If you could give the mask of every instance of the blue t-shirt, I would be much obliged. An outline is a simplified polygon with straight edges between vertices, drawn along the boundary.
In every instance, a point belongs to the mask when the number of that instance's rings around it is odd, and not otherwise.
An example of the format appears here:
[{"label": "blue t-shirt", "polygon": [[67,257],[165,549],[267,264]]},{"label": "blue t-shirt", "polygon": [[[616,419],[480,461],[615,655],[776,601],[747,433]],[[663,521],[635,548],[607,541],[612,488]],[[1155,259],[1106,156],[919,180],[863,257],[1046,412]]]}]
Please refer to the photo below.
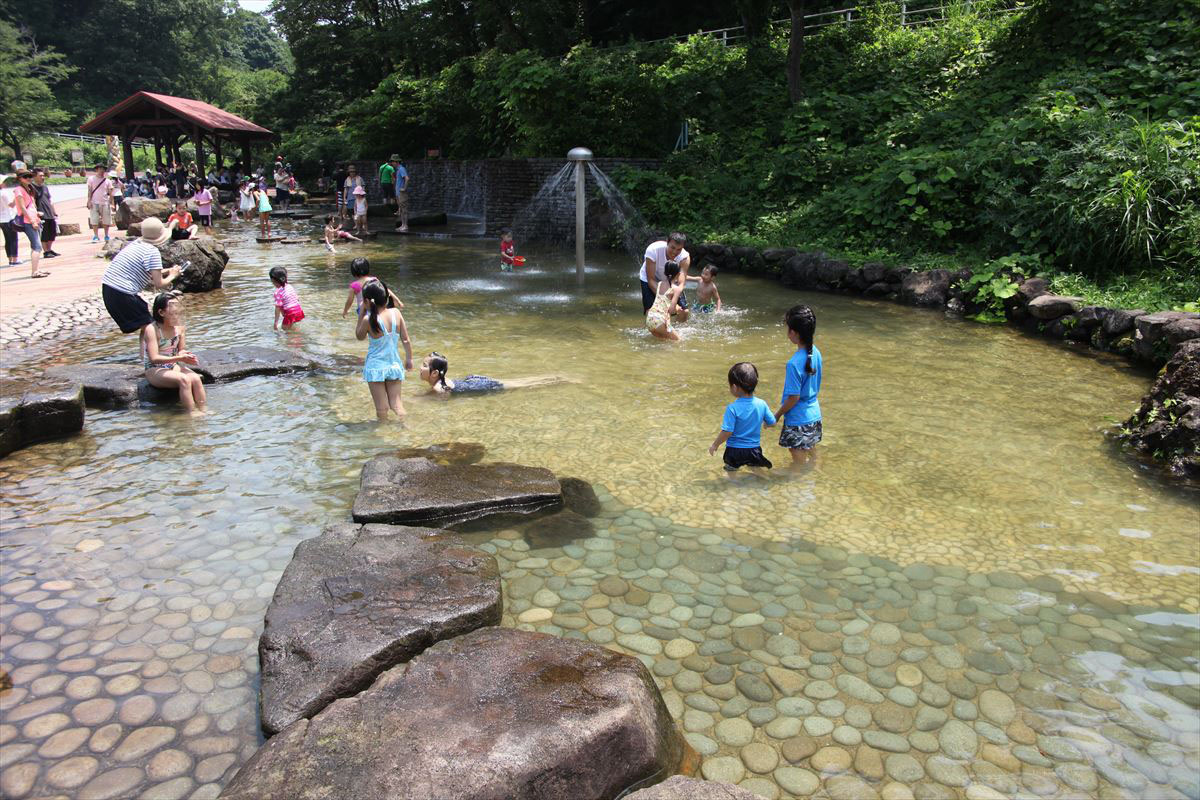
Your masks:
[{"label": "blue t-shirt", "polygon": [[406,191],[406,187],[408,175],[406,168],[402,165],[397,165],[395,169],[394,182],[395,190],[397,193],[401,191]]},{"label": "blue t-shirt", "polygon": [[785,369],[785,379],[781,402],[785,402],[791,396],[799,396],[799,401],[784,415],[784,425],[789,426],[797,426],[813,423],[821,420],[821,412],[817,398],[820,386],[822,373],[822,359],[820,351],[814,346],[811,351],[811,365],[814,370],[813,375],[805,372],[806,350],[798,349],[788,362]]},{"label": "blue t-shirt", "polygon": [[777,421],[765,401],[756,397],[738,397],[727,406],[724,415],[721,430],[730,432],[732,436],[726,441],[727,446],[737,448],[754,448],[760,446],[760,432],[764,421],[771,426]]}]

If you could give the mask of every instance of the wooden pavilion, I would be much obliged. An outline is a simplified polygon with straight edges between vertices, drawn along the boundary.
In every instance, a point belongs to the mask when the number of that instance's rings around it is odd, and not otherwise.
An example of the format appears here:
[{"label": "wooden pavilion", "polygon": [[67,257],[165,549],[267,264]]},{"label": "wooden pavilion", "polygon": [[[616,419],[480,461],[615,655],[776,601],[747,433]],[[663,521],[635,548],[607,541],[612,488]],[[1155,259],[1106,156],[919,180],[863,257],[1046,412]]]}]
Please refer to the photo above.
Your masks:
[{"label": "wooden pavilion", "polygon": [[190,138],[195,146],[197,164],[204,165],[205,142],[210,145],[218,163],[222,162],[222,143],[240,147],[243,168],[250,169],[250,149],[252,143],[272,141],[275,137],[271,131],[207,103],[192,99],[140,91],[80,126],[80,133],[96,135],[118,136],[122,143],[126,177],[133,178],[132,142],[136,139],[152,142],[155,148],[156,164],[162,170],[164,150],[171,161],[181,162],[180,145]]}]

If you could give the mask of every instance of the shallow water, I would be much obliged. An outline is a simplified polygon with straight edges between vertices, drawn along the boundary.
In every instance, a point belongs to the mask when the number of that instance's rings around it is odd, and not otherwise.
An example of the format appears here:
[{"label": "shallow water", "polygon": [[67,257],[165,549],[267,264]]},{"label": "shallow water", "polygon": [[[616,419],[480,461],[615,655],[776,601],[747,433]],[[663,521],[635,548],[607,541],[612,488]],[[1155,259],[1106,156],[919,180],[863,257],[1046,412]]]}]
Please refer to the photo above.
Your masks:
[{"label": "shallow water", "polygon": [[[4,536],[0,629],[13,689],[0,695],[0,789],[5,795],[212,796],[257,745],[255,647],[265,607],[296,543],[347,517],[361,464],[381,449],[454,440],[483,442],[492,458],[538,465],[596,482],[606,505],[594,538],[531,553],[518,529],[471,536],[499,556],[506,590],[506,622],[621,646],[646,660],[713,777],[738,780],[767,796],[804,790],[860,797],[898,780],[925,796],[1057,796],[1197,796],[1200,691],[1200,535],[1195,496],[1163,485],[1118,452],[1103,436],[1133,408],[1151,378],[1114,360],[1082,356],[1014,333],[889,304],[791,292],[771,282],[721,275],[727,312],[686,325],[679,345],[651,341],[641,326],[634,269],[620,256],[593,253],[586,287],[578,288],[568,253],[527,250],[529,269],[501,275],[494,242],[389,237],[326,254],[318,245],[256,245],[249,227],[221,230],[232,255],[222,292],[187,297],[190,348],[256,344],[361,356],[351,320],[341,318],[351,256],[365,254],[402,298],[417,360],[432,348],[450,356],[452,378],[474,372],[508,380],[552,374],[570,382],[484,397],[444,399],[422,395],[413,372],[405,388],[408,421],[380,428],[358,372],[249,380],[210,388],[210,415],[191,420],[168,408],[90,412],[83,436],[18,452],[0,463]],[[724,374],[733,361],[753,360],[761,372],[760,395],[775,405],[789,346],[778,319],[796,301],[814,305],[826,368],[821,398],[826,428],[818,462],[806,472],[729,482],[707,450],[729,397]],[[137,342],[107,326],[69,342],[4,356],[17,373],[48,362],[134,358]],[[309,317],[292,333],[274,333],[267,267],[287,265]],[[788,459],[766,432],[763,449],[781,468]],[[320,225],[286,221],[284,231],[317,235]]]}]

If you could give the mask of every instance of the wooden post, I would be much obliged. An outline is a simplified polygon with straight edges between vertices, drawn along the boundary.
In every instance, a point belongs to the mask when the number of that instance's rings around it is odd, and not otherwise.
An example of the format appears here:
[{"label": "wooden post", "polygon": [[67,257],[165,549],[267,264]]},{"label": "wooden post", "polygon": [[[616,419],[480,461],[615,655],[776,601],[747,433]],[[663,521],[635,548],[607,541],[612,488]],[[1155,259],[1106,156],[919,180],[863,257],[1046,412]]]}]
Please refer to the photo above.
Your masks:
[{"label": "wooden post", "polygon": [[158,130],[154,128],[153,135],[153,140],[155,155],[156,173],[160,173],[163,167],[162,160],[162,154],[161,150],[162,144],[160,134]]},{"label": "wooden post", "polygon": [[205,174],[204,144],[201,129],[197,126],[193,126],[193,139],[195,144],[197,171],[201,177]]},{"label": "wooden post", "polygon": [[248,174],[252,171],[251,158],[251,151],[250,140],[248,136],[244,136],[241,141],[242,157],[242,166],[243,174]]},{"label": "wooden post", "polygon": [[132,126],[126,125],[123,130],[121,136],[123,156],[125,164],[125,176],[126,180],[131,180],[134,176],[135,172],[133,160],[132,135]]},{"label": "wooden post", "polygon": [[213,140],[215,159],[215,171],[219,174],[223,165],[222,162],[221,137],[219,134],[214,134]]}]

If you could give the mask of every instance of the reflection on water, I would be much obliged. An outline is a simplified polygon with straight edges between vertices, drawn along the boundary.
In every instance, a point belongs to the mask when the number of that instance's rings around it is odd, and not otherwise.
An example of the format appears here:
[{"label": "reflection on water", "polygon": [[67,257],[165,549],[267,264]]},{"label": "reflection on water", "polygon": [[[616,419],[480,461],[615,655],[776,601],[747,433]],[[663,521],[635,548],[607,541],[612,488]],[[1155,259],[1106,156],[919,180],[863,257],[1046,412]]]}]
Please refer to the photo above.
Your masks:
[{"label": "reflection on water", "polygon": [[[533,551],[516,529],[471,536],[501,559],[507,622],[611,644],[644,658],[709,772],[771,796],[880,788],[893,780],[919,788],[918,796],[1025,796],[1195,796],[1200,707],[1197,514],[1194,498],[1154,483],[1112,449],[1101,435],[1138,400],[1149,379],[1114,361],[1079,357],[1002,329],[959,323],[896,306],[789,292],[770,282],[721,276],[727,312],[693,318],[678,345],[652,341],[642,328],[634,267],[619,257],[593,256],[587,287],[578,288],[569,254],[522,249],[537,269],[501,274],[492,242],[392,238],[327,254],[318,246],[271,249],[237,226],[223,231],[232,256],[222,291],[186,299],[193,348],[256,344],[358,358],[365,350],[342,312],[351,257],[363,254],[402,297],[417,360],[432,348],[449,355],[451,378],[477,372],[504,380],[555,373],[577,382],[446,402],[424,396],[413,372],[404,390],[409,419],[379,428],[359,372],[252,379],[210,390],[210,416],[192,420],[169,409],[90,411],[82,436],[21,451],[0,462],[2,665],[15,687],[0,695],[0,787],[5,795],[211,796],[256,746],[255,648],[265,607],[296,543],[348,515],[362,461],[383,449],[451,440],[483,442],[492,458],[541,465],[598,483],[606,506],[594,538]],[[707,450],[729,397],[724,373],[735,360],[758,364],[763,398],[775,404],[789,347],[779,322],[784,309],[801,299],[815,306],[826,372],[822,395],[826,436],[819,462],[803,475],[728,482]],[[50,362],[136,358],[136,342],[107,326],[63,344],[39,346],[24,364],[6,352],[5,364],[20,372]],[[269,265],[286,265],[308,316],[293,332],[273,332]],[[763,448],[778,465],[787,459],[767,432]],[[311,233],[302,222],[284,221],[284,235]]]}]

